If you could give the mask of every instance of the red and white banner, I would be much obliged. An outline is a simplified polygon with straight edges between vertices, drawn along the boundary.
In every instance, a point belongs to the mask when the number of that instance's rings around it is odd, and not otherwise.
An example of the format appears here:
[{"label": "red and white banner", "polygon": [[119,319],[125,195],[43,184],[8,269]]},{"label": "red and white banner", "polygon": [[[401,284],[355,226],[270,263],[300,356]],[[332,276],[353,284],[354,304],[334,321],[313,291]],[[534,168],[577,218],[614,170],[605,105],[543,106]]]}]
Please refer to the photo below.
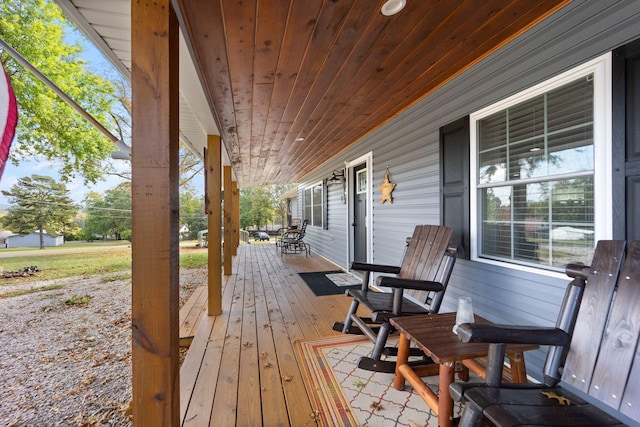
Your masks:
[{"label": "red and white banner", "polygon": [[0,66],[1,73],[0,76],[0,180],[1,178],[8,158],[11,145],[15,132],[18,116],[16,99],[7,74],[2,66]]}]

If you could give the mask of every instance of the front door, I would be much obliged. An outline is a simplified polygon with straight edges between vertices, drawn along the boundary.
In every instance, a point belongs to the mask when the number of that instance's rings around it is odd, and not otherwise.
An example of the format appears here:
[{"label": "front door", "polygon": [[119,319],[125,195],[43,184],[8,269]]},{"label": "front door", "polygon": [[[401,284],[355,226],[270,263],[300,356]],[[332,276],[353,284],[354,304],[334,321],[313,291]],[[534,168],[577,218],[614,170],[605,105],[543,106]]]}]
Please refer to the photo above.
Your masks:
[{"label": "front door", "polygon": [[353,223],[352,221],[354,240],[354,256],[353,261],[358,262],[367,262],[367,187],[367,174],[366,163],[353,167],[354,178],[353,182],[354,184],[352,189],[354,193]]}]

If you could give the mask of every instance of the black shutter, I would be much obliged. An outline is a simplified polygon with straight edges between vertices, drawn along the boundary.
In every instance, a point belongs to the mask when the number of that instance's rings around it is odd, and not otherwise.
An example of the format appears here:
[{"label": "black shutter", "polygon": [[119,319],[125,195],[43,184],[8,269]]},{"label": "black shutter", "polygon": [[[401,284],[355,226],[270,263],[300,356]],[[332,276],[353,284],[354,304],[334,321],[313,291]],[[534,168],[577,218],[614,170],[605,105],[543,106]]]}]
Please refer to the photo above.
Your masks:
[{"label": "black shutter", "polygon": [[450,243],[458,247],[458,258],[470,259],[470,213],[469,186],[470,182],[469,159],[470,154],[469,149],[470,144],[469,131],[469,117],[467,116],[440,128],[440,144],[441,224],[453,228],[453,235]]},{"label": "black shutter", "polygon": [[640,239],[640,172],[640,39],[633,42],[614,51],[613,62],[613,79],[612,83],[613,101],[613,200],[613,238],[618,239],[625,239],[629,241]]},{"label": "black shutter", "polygon": [[323,215],[322,221],[324,230],[329,230],[328,221],[328,179],[324,178],[322,182],[322,198],[323,196],[322,205],[322,217]]}]

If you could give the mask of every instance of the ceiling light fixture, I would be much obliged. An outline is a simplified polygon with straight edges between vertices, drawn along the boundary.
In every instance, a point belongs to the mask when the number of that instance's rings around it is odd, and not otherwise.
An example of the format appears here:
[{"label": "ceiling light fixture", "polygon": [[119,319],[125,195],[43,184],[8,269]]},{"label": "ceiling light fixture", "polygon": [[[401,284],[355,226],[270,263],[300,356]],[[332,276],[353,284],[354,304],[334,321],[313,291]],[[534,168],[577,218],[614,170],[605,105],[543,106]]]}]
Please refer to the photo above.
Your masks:
[{"label": "ceiling light fixture", "polygon": [[384,4],[381,9],[381,13],[386,16],[391,16],[396,14],[404,8],[406,4],[406,0],[387,0]]},{"label": "ceiling light fixture", "polygon": [[293,141],[297,142],[301,142],[304,141],[305,138],[303,137],[298,137]]}]

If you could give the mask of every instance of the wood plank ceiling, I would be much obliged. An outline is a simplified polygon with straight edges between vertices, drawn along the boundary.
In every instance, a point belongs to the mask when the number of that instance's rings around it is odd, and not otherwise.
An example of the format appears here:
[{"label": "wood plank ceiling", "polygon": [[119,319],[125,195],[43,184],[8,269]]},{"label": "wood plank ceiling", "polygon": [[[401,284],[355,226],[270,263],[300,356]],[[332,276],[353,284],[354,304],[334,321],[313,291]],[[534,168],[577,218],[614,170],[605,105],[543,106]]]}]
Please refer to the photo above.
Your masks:
[{"label": "wood plank ceiling", "polygon": [[389,17],[381,15],[382,0],[178,0],[178,15],[197,63],[203,84],[238,180],[240,187],[296,181],[486,56],[566,4],[567,0],[407,0],[407,5],[399,14]]}]

